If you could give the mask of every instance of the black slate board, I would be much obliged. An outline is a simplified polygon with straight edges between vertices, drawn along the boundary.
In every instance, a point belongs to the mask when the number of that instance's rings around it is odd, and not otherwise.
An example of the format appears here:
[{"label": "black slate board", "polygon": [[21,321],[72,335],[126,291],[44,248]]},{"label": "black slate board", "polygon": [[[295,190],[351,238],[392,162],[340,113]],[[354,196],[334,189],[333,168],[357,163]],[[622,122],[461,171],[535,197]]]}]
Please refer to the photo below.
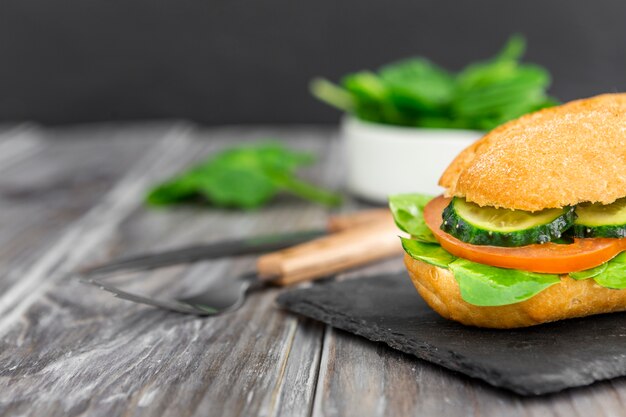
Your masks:
[{"label": "black slate board", "polygon": [[443,318],[429,308],[415,290],[407,274],[403,273],[377,276],[315,285],[311,288],[288,291],[278,298],[278,303],[285,308],[377,342],[382,342],[401,351],[523,395],[535,395],[555,392],[567,388],[587,385],[595,381],[626,375],[626,313],[617,313],[563,321],[529,328],[512,330],[495,330],[467,327]]}]

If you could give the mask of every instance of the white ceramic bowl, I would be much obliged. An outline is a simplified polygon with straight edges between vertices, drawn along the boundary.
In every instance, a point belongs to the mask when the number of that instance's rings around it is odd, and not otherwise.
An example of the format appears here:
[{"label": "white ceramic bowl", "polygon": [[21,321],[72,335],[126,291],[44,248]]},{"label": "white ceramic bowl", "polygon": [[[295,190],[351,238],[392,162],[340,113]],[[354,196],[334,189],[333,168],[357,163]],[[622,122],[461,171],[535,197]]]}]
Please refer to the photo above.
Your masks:
[{"label": "white ceramic bowl", "polygon": [[461,151],[483,135],[483,132],[457,129],[438,129],[391,126],[361,121],[353,117],[345,117],[340,125],[347,161],[347,188],[353,194],[371,201],[384,203],[391,194],[415,192],[436,195],[444,190],[436,184],[444,170]]}]

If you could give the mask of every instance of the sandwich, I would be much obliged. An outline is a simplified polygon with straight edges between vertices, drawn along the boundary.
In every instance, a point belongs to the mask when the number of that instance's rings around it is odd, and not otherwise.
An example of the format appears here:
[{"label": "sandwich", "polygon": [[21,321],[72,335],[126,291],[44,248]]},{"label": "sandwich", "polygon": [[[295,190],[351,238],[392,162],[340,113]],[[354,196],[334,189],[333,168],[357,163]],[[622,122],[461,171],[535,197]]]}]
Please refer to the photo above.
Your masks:
[{"label": "sandwich", "polygon": [[415,194],[390,196],[390,207],[396,223],[410,237],[401,239],[405,252],[405,263],[412,281],[423,299],[441,316],[468,325],[492,328],[517,328],[565,319],[626,310],[626,94],[607,94],[537,111],[501,125],[461,152],[443,173],[439,182],[446,192],[436,198]]}]

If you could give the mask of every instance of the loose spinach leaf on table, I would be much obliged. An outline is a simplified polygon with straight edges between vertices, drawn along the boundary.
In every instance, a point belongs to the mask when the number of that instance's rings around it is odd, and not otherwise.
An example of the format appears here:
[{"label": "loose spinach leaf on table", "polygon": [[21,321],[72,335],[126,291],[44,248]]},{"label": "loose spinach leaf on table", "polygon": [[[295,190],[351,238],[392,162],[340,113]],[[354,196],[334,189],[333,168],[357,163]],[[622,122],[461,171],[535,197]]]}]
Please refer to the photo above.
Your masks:
[{"label": "loose spinach leaf on table", "polygon": [[457,74],[451,73],[422,57],[408,59],[386,65],[376,72],[362,71],[345,76],[338,85],[322,78],[313,79],[310,90],[314,96],[330,105],[366,121],[395,125],[440,128],[459,128],[488,130],[526,113],[559,104],[545,93],[550,83],[549,73],[543,68],[536,65],[520,63],[521,58],[525,50],[525,41],[520,35],[512,36],[499,54],[489,60],[470,64]]},{"label": "loose spinach leaf on table", "polygon": [[304,181],[296,176],[296,169],[314,162],[314,157],[308,153],[292,151],[277,143],[265,143],[257,145],[233,148],[223,151],[152,189],[146,196],[147,203],[154,206],[164,206],[201,200],[218,207],[254,209],[266,204],[280,192],[288,192],[307,200],[327,205],[338,205],[341,200],[338,195]]}]

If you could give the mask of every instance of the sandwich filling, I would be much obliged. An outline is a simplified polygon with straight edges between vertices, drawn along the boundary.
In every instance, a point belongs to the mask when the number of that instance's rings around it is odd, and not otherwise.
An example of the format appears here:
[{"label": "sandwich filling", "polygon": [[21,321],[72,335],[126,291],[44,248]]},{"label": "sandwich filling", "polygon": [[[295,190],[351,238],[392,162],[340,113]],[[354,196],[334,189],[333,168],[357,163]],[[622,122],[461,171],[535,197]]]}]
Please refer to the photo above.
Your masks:
[{"label": "sandwich filling", "polygon": [[499,306],[523,301],[560,282],[560,275],[568,275],[574,279],[592,279],[605,288],[626,289],[626,253],[622,253],[626,248],[626,198],[609,205],[585,204],[559,209],[549,209],[536,212],[527,212],[478,206],[459,198],[432,197],[415,194],[391,196],[390,206],[398,227],[410,235],[410,239],[401,238],[404,249],[411,257],[433,265],[451,270],[459,284],[463,299],[469,303],[481,306]]},{"label": "sandwich filling", "polygon": [[481,207],[456,196],[443,211],[442,230],[464,242],[481,245],[504,246],[518,246],[555,241],[562,243],[572,243],[567,239],[576,238],[626,238],[626,198],[620,199],[611,204],[587,203],[561,208],[546,209],[535,212],[488,207]]}]

